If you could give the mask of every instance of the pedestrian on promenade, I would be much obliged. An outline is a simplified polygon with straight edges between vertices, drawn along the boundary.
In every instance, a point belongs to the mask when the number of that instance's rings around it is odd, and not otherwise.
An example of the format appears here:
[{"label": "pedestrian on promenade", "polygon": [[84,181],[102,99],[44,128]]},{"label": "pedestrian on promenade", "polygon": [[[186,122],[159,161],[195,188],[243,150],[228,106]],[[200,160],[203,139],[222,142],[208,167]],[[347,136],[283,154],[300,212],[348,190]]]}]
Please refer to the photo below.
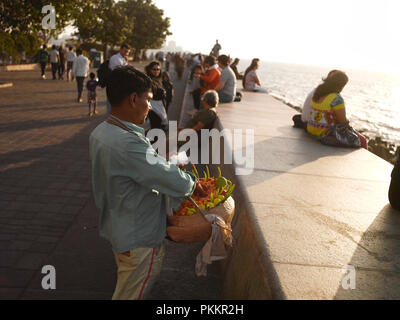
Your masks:
[{"label": "pedestrian on promenade", "polygon": [[236,95],[236,76],[232,70],[229,66],[229,62],[230,58],[225,55],[221,55],[217,58],[219,67],[222,69],[220,80],[218,84],[215,89],[218,93],[220,103],[225,103],[234,102]]},{"label": "pedestrian on promenade", "polygon": [[35,61],[39,62],[41,69],[41,78],[44,79],[46,78],[45,73],[46,66],[48,62],[49,58],[49,53],[48,53],[46,45],[44,44],[40,50],[38,52],[35,57]]},{"label": "pedestrian on promenade", "polygon": [[[164,241],[166,234],[166,214],[163,203],[165,194],[172,200],[172,207],[176,208],[182,200],[188,199],[193,193],[205,196],[204,191],[191,172],[185,172],[158,155],[146,138],[144,130],[140,127],[144,122],[150,107],[152,81],[146,75],[130,66],[125,66],[111,71],[106,90],[108,99],[112,105],[110,117],[91,133],[89,141],[90,156],[92,164],[93,192],[96,206],[100,212],[99,234],[111,243],[118,269],[116,285],[112,300],[138,300],[145,299],[159,275],[164,255]],[[149,162],[149,156],[155,158]]]},{"label": "pedestrian on promenade", "polygon": [[[87,81],[86,86],[88,93],[88,103],[89,111],[88,115],[89,117],[95,115],[99,114],[98,113],[96,109],[97,104],[97,100],[96,89],[98,85],[98,81],[96,80],[95,79],[95,75],[92,71],[90,74],[90,80]],[[91,107],[93,104],[93,111],[91,111]]]},{"label": "pedestrian on promenade", "polygon": [[[71,72],[73,67],[73,63],[76,57],[76,55],[74,51],[72,45],[71,47],[70,45],[69,50],[66,55],[67,59],[67,80],[68,82],[70,78],[70,74]],[[71,75],[71,81],[75,80],[74,79],[73,75]]]},{"label": "pedestrian on promenade", "polygon": [[266,89],[261,87],[261,84],[258,76],[256,71],[259,67],[259,60],[258,58],[254,58],[251,63],[251,64],[246,70],[242,81],[243,83],[243,88],[248,91],[267,93]]},{"label": "pedestrian on promenade", "polygon": [[59,50],[59,58],[58,75],[58,79],[60,80],[64,80],[65,67],[66,61],[66,53],[64,49],[63,45],[60,45]]},{"label": "pedestrian on promenade", "polygon": [[124,66],[128,64],[127,60],[129,56],[130,52],[131,49],[129,45],[125,44],[122,44],[118,53],[117,53],[112,56],[111,57],[109,61],[109,68],[112,70],[119,66]]},{"label": "pedestrian on promenade", "polygon": [[72,73],[75,77],[77,82],[77,86],[78,94],[77,102],[82,102],[82,95],[84,79],[87,77],[87,74],[89,70],[89,59],[82,55],[82,51],[79,47],[76,52],[77,56],[74,61],[73,65],[73,69]]},{"label": "pedestrian on promenade", "polygon": [[[117,68],[115,67],[128,65],[127,61],[131,50],[130,46],[124,43],[122,44],[121,44],[119,52],[115,54],[110,58],[108,67],[111,71]],[[107,98],[106,107],[107,105],[107,114],[109,114],[111,110],[111,105]]]},{"label": "pedestrian on promenade", "polygon": [[163,86],[161,74],[161,62],[154,60],[148,64],[145,68],[146,75],[152,80],[152,89],[153,97],[150,102],[151,107],[144,127],[146,131],[150,129],[161,129],[167,132],[168,126],[168,119],[166,109],[166,92]]},{"label": "pedestrian on promenade", "polygon": [[50,54],[50,60],[52,67],[52,72],[53,80],[56,80],[56,76],[58,69],[58,67],[60,59],[58,50],[57,50],[55,45],[53,45]]}]

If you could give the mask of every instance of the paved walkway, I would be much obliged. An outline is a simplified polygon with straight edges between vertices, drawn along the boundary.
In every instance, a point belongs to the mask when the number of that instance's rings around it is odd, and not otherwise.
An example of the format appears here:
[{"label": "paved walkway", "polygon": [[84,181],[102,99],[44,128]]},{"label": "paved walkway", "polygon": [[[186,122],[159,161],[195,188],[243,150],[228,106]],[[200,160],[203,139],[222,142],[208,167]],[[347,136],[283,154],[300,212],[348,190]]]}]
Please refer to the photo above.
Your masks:
[{"label": "paved walkway", "polygon": [[[98,236],[97,222],[98,216],[92,198],[90,164],[88,150],[88,138],[90,133],[105,117],[105,90],[98,90],[99,115],[93,119],[87,116],[88,111],[86,103],[76,104],[76,82],[40,80],[38,71],[0,72],[0,82],[13,81],[13,87],[0,89],[0,299],[110,299],[116,281],[116,267],[109,244]],[[208,278],[197,278],[194,273],[195,257],[203,244],[183,245],[167,241],[167,255],[160,280],[151,294],[151,299],[217,299],[221,296],[217,264],[210,266]],[[48,264],[56,267],[56,290],[43,290],[41,286],[41,267]]]}]

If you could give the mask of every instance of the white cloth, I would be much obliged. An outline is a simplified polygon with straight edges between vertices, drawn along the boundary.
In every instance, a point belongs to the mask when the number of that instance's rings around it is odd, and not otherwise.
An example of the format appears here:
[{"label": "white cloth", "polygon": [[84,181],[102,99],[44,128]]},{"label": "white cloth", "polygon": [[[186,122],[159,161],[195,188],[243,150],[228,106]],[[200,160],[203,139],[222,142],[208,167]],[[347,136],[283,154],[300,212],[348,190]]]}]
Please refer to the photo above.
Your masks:
[{"label": "white cloth", "polygon": [[75,60],[76,56],[75,52],[71,51],[68,51],[66,55],[68,63],[69,62],[73,62]]},{"label": "white cloth", "polygon": [[[162,100],[152,100],[150,101],[151,109],[160,117],[161,121],[161,124],[166,127],[168,127],[168,117]],[[150,129],[151,129],[150,121],[148,117],[142,127],[146,131]]]},{"label": "white cloth", "polygon": [[216,64],[208,68],[207,69],[207,70],[218,69],[219,71],[220,68],[218,64]]},{"label": "white cloth", "polygon": [[75,77],[87,77],[87,74],[89,70],[89,59],[82,55],[80,55],[76,57],[74,61],[73,66],[72,72]]},{"label": "white cloth", "polygon": [[213,214],[207,214],[206,217],[211,223],[212,229],[212,234],[210,238],[206,243],[196,258],[195,271],[197,276],[207,276],[207,266],[214,261],[225,259],[227,257],[227,253],[225,245],[232,246],[232,238],[230,235],[228,238],[224,239],[223,233],[222,233],[220,228],[231,228],[220,216]]},{"label": "white cloth", "polygon": [[112,70],[119,66],[124,66],[128,64],[124,57],[119,53],[117,53],[110,58],[109,63],[109,68]]},{"label": "white cloth", "polygon": [[307,96],[303,105],[302,109],[302,113],[301,118],[303,122],[308,122],[310,118],[312,109],[312,97],[316,89],[313,89]]}]

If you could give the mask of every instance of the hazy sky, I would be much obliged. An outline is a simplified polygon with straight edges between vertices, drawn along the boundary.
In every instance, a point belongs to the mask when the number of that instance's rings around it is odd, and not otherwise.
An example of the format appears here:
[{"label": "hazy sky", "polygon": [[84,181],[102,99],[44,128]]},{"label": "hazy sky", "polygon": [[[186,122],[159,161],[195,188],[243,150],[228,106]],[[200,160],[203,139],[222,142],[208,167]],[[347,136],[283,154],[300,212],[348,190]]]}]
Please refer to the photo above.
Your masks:
[{"label": "hazy sky", "polygon": [[303,64],[330,65],[357,68],[400,72],[400,0],[338,0],[332,1],[320,0],[152,0],[155,4],[165,12],[165,16],[170,17],[172,34],[167,41],[173,40],[187,51],[209,53],[217,38],[222,46],[221,53],[229,54],[233,57],[248,58],[258,57],[267,61],[279,61]]}]

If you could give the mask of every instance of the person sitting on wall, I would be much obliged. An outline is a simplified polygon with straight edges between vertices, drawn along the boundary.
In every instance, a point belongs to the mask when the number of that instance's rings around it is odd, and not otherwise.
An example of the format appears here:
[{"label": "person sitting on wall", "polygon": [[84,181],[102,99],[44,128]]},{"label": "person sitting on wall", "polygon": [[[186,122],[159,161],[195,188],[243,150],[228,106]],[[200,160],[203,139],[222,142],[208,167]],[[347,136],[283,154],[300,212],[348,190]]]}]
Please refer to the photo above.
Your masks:
[{"label": "person sitting on wall", "polygon": [[[311,113],[312,105],[312,98],[316,89],[315,87],[307,96],[304,102],[302,109],[302,114],[300,115],[294,115],[292,119],[294,122],[294,127],[301,128],[307,131],[307,122],[309,121]],[[322,79],[323,81],[327,78],[339,70],[332,70],[328,73],[327,77]]]},{"label": "person sitting on wall", "polygon": [[200,77],[200,82],[201,86],[200,90],[195,90],[193,93],[193,97],[196,109],[200,109],[200,98],[206,91],[210,90],[214,90],[217,86],[219,82],[221,77],[221,73],[218,68],[219,67],[214,56],[207,56],[204,60],[204,64],[205,72]]},{"label": "person sitting on wall", "polygon": [[201,98],[202,108],[199,112],[198,111],[185,127],[192,129],[198,132],[202,129],[206,129],[211,130],[217,117],[217,113],[216,109],[219,103],[219,99],[218,94],[215,90],[207,90]]},{"label": "person sitting on wall", "polygon": [[251,64],[246,70],[242,81],[243,85],[243,88],[248,91],[267,93],[266,89],[261,87],[261,84],[258,76],[256,71],[259,67],[259,60],[258,58],[254,58],[251,63]]},{"label": "person sitting on wall", "polygon": [[[309,119],[307,125],[307,132],[319,139],[323,138],[326,133],[336,124],[348,125],[349,121],[346,117],[346,112],[344,100],[340,94],[348,81],[347,75],[342,71],[336,70],[331,76],[326,78],[316,89],[312,97],[312,107]],[[367,141],[365,137],[350,127],[349,133],[354,132],[358,137],[360,144],[363,148],[368,149]]]},{"label": "person sitting on wall", "polygon": [[238,65],[240,60],[239,58],[235,58],[234,62],[230,65],[230,67],[235,74],[237,80],[239,80],[243,79],[243,75],[239,73],[239,72],[237,68]]},{"label": "person sitting on wall", "polygon": [[229,62],[230,58],[225,55],[220,55],[217,60],[219,66],[222,70],[219,84],[214,88],[218,93],[220,103],[229,103],[234,101],[236,96],[236,78],[234,73],[229,66]]}]

